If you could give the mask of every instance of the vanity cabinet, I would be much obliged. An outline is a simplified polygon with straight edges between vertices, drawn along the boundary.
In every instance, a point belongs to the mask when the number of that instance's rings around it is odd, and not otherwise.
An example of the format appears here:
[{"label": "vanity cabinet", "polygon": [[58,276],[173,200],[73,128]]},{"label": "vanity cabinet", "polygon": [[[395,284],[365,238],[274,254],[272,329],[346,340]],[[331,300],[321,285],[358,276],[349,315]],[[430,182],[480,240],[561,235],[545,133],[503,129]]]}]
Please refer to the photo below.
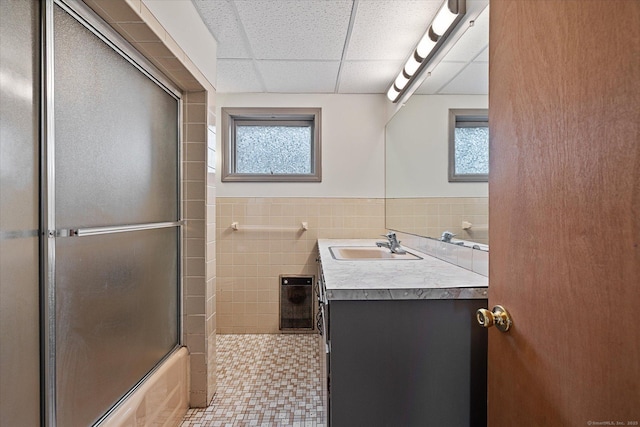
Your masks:
[{"label": "vanity cabinet", "polygon": [[438,299],[434,300],[329,300],[327,312],[330,342],[330,410],[329,419],[331,427],[382,426],[448,426],[486,426],[487,331],[475,324],[475,310],[486,306],[487,300]]},{"label": "vanity cabinet", "polygon": [[320,239],[319,298],[319,329],[323,331],[320,340],[328,427],[451,427],[486,426],[487,348],[487,330],[476,323],[476,311],[487,306],[487,278],[421,253],[418,260],[353,261],[336,259],[332,254],[338,246],[375,246],[376,240]]}]

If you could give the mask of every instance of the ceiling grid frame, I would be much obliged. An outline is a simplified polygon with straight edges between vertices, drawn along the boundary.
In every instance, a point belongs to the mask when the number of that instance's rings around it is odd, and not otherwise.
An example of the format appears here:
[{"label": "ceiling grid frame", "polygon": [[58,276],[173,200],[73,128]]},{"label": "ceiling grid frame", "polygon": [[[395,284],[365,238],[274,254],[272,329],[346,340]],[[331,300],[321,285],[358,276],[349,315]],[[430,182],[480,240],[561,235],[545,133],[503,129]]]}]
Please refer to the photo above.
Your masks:
[{"label": "ceiling grid frame", "polygon": [[340,80],[343,68],[346,58],[352,33],[354,23],[357,12],[359,0],[353,0],[349,23],[346,36],[341,58],[340,64],[336,78],[335,93],[339,93],[340,84]]},{"label": "ceiling grid frame", "polygon": [[[310,93],[384,94],[401,66],[402,61],[419,40],[442,3],[442,0],[306,0],[302,2],[289,0],[191,0],[209,30],[218,42],[218,93]],[[488,15],[488,0],[467,0],[467,14],[441,55],[428,67],[436,72],[438,63],[455,64],[445,56],[447,52],[455,53],[457,62],[466,64],[450,74],[441,73],[441,83],[424,85],[415,92],[425,94],[488,94],[488,83],[482,73],[474,74],[473,81],[457,82],[468,74],[463,71],[470,67],[486,67],[486,52],[477,48],[488,44],[488,30],[469,31],[469,22],[478,19],[481,13]],[[455,49],[454,43],[472,36],[486,38],[486,42],[479,41],[462,43],[466,48]],[[387,22],[391,25],[385,29],[382,24]]]},{"label": "ceiling grid frame", "polygon": [[[266,85],[262,76],[258,68],[255,56],[253,52],[251,44],[247,34],[243,25],[240,26],[240,31],[242,34],[245,47],[251,58],[251,63],[255,73],[258,81],[261,87],[263,92],[266,92]],[[238,22],[242,22],[241,17],[237,8],[235,2],[229,2],[236,18]]]}]

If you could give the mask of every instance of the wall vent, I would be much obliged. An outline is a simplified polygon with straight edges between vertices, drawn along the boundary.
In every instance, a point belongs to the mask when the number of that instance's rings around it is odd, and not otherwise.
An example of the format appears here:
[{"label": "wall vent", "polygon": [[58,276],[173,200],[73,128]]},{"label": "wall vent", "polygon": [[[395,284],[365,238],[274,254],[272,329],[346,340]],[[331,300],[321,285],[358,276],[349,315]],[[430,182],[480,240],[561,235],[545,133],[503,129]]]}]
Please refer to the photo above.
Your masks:
[{"label": "wall vent", "polygon": [[296,331],[303,332],[314,331],[313,317],[314,305],[313,290],[314,276],[288,276],[280,275],[280,331]]}]

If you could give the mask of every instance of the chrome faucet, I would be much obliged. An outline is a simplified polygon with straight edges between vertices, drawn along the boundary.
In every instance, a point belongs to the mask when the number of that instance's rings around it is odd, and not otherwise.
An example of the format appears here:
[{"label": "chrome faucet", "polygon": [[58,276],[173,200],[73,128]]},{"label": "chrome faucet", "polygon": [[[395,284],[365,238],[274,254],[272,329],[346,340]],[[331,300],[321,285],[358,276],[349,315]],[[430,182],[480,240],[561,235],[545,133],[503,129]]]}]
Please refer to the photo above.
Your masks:
[{"label": "chrome faucet", "polygon": [[448,231],[444,231],[446,232],[443,232],[440,240],[443,242],[450,243],[455,245],[464,246],[464,242],[462,241],[452,242],[452,238],[457,235]]},{"label": "chrome faucet", "polygon": [[389,240],[386,242],[376,242],[376,246],[381,247],[385,247],[389,249],[392,253],[401,254],[406,254],[406,251],[400,246],[400,242],[397,239],[396,234],[392,232],[389,232],[385,235],[382,236],[385,237]]},{"label": "chrome faucet", "polygon": [[440,240],[444,242],[451,243],[451,239],[456,235],[448,231],[446,231],[442,233],[441,238]]}]

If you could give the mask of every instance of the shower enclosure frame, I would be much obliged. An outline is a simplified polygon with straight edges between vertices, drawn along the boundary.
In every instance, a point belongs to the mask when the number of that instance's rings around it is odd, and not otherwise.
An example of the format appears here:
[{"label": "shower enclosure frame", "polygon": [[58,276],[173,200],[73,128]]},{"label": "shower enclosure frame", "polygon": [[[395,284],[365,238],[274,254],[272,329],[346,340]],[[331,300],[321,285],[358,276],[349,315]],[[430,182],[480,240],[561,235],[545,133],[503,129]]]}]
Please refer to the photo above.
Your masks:
[{"label": "shower enclosure frame", "polygon": [[[41,397],[42,425],[52,427],[57,425],[56,390],[56,238],[80,238],[84,236],[166,228],[177,228],[177,287],[175,320],[177,329],[177,343],[163,358],[124,395],[120,397],[120,402],[135,391],[143,381],[153,373],[163,361],[183,345],[183,253],[184,223],[182,191],[183,180],[182,137],[183,108],[181,91],[155,67],[88,7],[78,0],[47,0],[41,3],[40,90],[40,265],[41,298]],[[177,221],[116,226],[60,229],[56,227],[55,154],[54,67],[54,5],[60,7],[176,100],[177,104],[176,200],[177,206]],[[96,426],[117,407],[117,403],[97,421]]]}]

